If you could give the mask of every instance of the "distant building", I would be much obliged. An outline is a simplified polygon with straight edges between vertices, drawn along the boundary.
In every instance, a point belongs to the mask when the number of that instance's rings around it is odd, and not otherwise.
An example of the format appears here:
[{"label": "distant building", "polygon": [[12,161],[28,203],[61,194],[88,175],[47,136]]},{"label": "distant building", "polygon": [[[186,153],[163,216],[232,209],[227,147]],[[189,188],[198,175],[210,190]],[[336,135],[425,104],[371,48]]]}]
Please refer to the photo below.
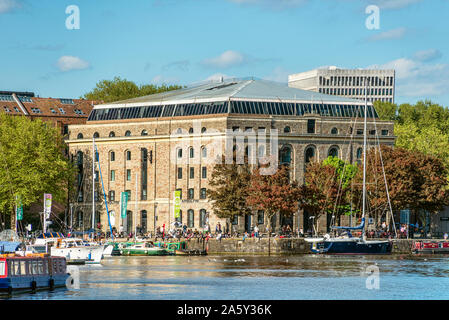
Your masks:
[{"label": "distant building", "polygon": [[63,135],[68,135],[68,124],[82,124],[86,123],[88,116],[97,102],[80,99],[46,98],[36,97],[33,92],[0,91],[0,112],[6,113],[12,115],[24,115],[32,119],[40,119],[44,121],[50,121],[60,128]]},{"label": "distant building", "polygon": [[364,79],[367,78],[368,82],[368,87],[367,98],[369,102],[379,101],[386,102],[390,102],[394,103],[395,87],[395,70],[355,69],[341,69],[334,66],[326,68],[320,68],[296,74],[292,74],[288,76],[288,84],[290,87],[313,91],[321,93],[359,99],[365,99],[365,86]]}]

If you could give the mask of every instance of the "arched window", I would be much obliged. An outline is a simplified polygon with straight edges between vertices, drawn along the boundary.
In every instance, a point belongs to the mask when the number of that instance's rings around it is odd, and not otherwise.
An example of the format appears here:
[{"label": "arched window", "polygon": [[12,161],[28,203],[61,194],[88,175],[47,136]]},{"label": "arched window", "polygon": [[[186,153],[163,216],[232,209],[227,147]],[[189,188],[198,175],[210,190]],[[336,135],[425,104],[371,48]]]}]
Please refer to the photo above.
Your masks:
[{"label": "arched window", "polygon": [[78,151],[77,154],[77,165],[83,165],[83,153],[82,151]]},{"label": "arched window", "polygon": [[189,134],[193,134],[194,133],[194,129],[193,128],[189,128]]},{"label": "arched window", "polygon": [[176,130],[176,134],[181,134],[182,133],[182,129],[180,128],[179,128]]},{"label": "arched window", "polygon": [[307,164],[312,161],[312,160],[315,156],[315,148],[314,146],[310,146],[306,148],[305,153],[305,164]]},{"label": "arched window", "polygon": [[125,132],[125,136],[131,136],[131,131],[128,130]]},{"label": "arched window", "polygon": [[201,133],[205,133],[206,132],[206,128],[204,126],[201,130]]},{"label": "arched window", "polygon": [[285,126],[287,127],[284,127],[284,133],[290,133],[291,131],[290,127],[289,126]]},{"label": "arched window", "polygon": [[112,151],[110,153],[110,161],[115,161],[115,153],[116,152]]},{"label": "arched window", "polygon": [[126,160],[131,160],[131,151],[127,150],[129,151],[126,151]]},{"label": "arched window", "polygon": [[338,134],[338,129],[335,127],[331,129],[331,134]]},{"label": "arched window", "polygon": [[189,156],[190,158],[194,158],[194,148],[192,147],[190,148],[189,149]]},{"label": "arched window", "polygon": [[188,228],[193,228],[194,226],[194,210],[190,209],[187,212],[187,224]]},{"label": "arched window", "polygon": [[203,158],[207,158],[207,149],[208,148],[204,147],[202,149],[202,156]]},{"label": "arched window", "polygon": [[182,157],[182,149],[180,148],[178,149],[177,150],[177,156],[180,160]]},{"label": "arched window", "polygon": [[264,145],[260,145],[258,148],[258,156],[260,157],[264,157],[265,155],[265,147]]},{"label": "arched window", "polygon": [[109,137],[115,137],[115,133],[116,132],[112,131],[109,133]]},{"label": "arched window", "polygon": [[207,223],[206,218],[206,211],[205,209],[201,209],[200,212],[200,226],[198,227],[203,228],[205,227]]},{"label": "arched window", "polygon": [[99,138],[99,133],[97,132],[95,132],[93,136],[95,138]]},{"label": "arched window", "polygon": [[[142,210],[141,213],[141,221],[140,225],[141,229],[140,232],[142,233],[146,233],[147,231],[147,212],[146,210]],[[138,231],[139,233],[139,230]]]},{"label": "arched window", "polygon": [[147,136],[148,134],[147,130],[145,128],[143,131],[142,129],[141,136]]},{"label": "arched window", "polygon": [[83,139],[83,135],[84,134],[80,133],[77,135],[77,139]]},{"label": "arched window", "polygon": [[283,164],[290,164],[291,162],[291,156],[292,150],[290,146],[285,146],[281,149],[280,156],[280,163]]},{"label": "arched window", "polygon": [[188,191],[187,198],[190,199],[194,199],[194,188],[189,188]]},{"label": "arched window", "polygon": [[201,188],[200,191],[200,199],[206,199],[207,195],[206,188]]},{"label": "arched window", "polygon": [[363,154],[363,150],[362,148],[358,148],[356,154],[356,156],[357,160],[361,160]]},{"label": "arched window", "polygon": [[333,146],[329,149],[328,154],[328,156],[337,157],[338,159],[339,155],[339,148],[337,146]]}]

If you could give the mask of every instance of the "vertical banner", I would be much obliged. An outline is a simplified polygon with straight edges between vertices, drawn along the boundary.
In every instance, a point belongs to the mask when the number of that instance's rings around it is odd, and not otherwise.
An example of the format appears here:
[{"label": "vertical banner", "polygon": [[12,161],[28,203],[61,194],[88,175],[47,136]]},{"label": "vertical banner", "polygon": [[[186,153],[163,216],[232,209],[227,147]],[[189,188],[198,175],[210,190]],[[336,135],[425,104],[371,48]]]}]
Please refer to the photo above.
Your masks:
[{"label": "vertical banner", "polygon": [[175,220],[180,218],[180,214],[181,196],[181,192],[180,190],[176,190],[175,192],[174,190],[174,216]]},{"label": "vertical banner", "polygon": [[126,217],[127,211],[128,193],[126,192],[122,192],[121,195],[121,216],[124,220]]},{"label": "vertical banner", "polygon": [[44,194],[44,211],[45,219],[49,219],[50,218],[52,202],[52,194]]},{"label": "vertical banner", "polygon": [[23,208],[20,197],[17,197],[16,200],[17,201],[16,208],[16,217],[17,221],[22,220],[23,218]]}]

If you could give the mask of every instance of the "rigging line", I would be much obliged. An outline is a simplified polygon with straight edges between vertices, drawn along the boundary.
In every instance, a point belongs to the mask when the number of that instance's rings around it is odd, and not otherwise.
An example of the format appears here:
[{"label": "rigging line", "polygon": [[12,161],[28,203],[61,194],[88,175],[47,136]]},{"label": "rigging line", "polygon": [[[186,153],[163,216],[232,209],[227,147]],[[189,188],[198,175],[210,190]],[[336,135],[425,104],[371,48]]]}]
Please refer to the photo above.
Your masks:
[{"label": "rigging line", "polygon": [[[339,187],[337,192],[337,196],[334,207],[333,214],[331,221],[332,226],[334,222],[337,205],[340,199],[340,195],[342,183],[344,175],[346,168],[346,162],[344,162],[343,171],[341,175],[340,180]],[[349,140],[349,147],[347,148],[346,157],[346,161],[349,161],[349,157],[351,150],[351,144],[353,140],[354,134],[354,130],[352,130],[351,133]],[[350,125],[352,125],[354,120],[354,126],[357,121],[358,117],[357,112],[355,118],[350,120]],[[343,141],[343,144],[345,144],[347,137],[345,137]],[[353,126],[349,127],[352,128],[352,127]]]},{"label": "rigging line", "polygon": [[[94,144],[96,153],[98,153],[98,160],[99,172],[102,185],[103,192],[104,196],[106,209],[108,217],[108,221],[110,229],[112,239],[114,242],[114,237],[110,220],[110,218],[107,201],[102,176],[100,164],[99,155],[96,145],[95,146]],[[136,195],[136,200],[137,198],[137,193]]]},{"label": "rigging line", "polygon": [[377,124],[375,120],[375,118],[373,118],[376,132],[376,137],[377,143],[379,146],[379,154],[382,167],[383,174],[385,185],[388,202],[389,207],[391,216],[392,217],[394,232],[395,230],[395,236],[397,239],[397,232],[394,219],[391,203],[388,186],[386,178],[386,175],[383,161],[382,154],[379,137],[377,133]]}]

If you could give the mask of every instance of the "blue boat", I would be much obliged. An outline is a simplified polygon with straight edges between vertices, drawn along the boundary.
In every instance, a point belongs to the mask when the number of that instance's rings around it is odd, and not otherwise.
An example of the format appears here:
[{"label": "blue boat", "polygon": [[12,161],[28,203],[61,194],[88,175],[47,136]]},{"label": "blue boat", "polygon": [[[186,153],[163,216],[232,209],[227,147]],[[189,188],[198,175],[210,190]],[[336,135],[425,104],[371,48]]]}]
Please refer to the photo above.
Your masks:
[{"label": "blue boat", "polygon": [[45,254],[37,254],[29,255],[24,257],[16,254],[2,254],[0,257],[0,292],[10,294],[14,292],[20,292],[33,291],[45,289],[52,289],[66,286],[66,282],[69,276],[66,269],[66,259],[63,257],[51,257]]},{"label": "blue boat", "polygon": [[[313,253],[348,255],[355,255],[386,254],[390,254],[392,249],[392,242],[388,240],[366,240],[363,235],[364,234],[365,218],[362,218],[362,221],[360,225],[355,227],[331,227],[334,229],[338,229],[346,231],[346,235],[339,237],[328,237],[309,239],[311,240],[306,239],[306,241],[312,242],[311,249]],[[350,230],[362,230],[362,237],[353,237]]]}]

